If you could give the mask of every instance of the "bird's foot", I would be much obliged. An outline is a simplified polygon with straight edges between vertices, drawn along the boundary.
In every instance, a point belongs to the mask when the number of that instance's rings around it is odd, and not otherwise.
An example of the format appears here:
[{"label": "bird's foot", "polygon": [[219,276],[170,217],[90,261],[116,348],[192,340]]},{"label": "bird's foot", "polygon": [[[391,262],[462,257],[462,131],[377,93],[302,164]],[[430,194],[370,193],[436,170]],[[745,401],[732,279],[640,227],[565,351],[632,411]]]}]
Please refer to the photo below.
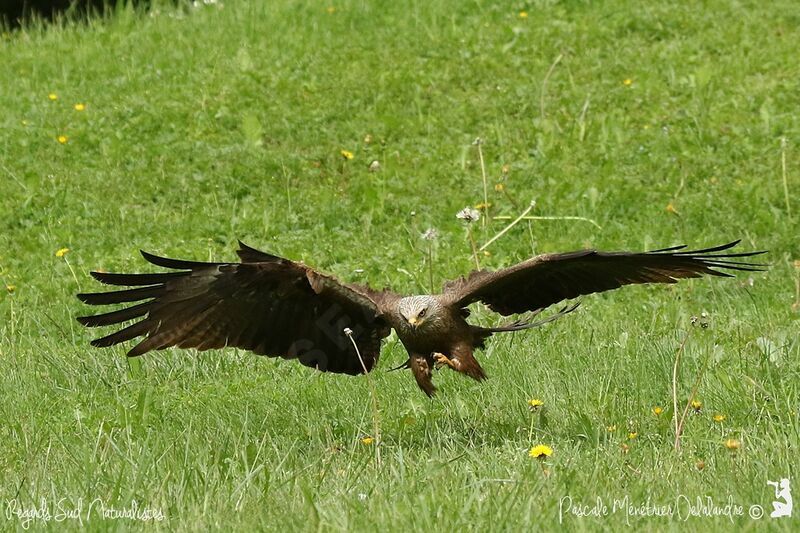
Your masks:
[{"label": "bird's foot", "polygon": [[443,354],[439,353],[434,353],[433,358],[435,362],[435,368],[439,369],[446,366],[451,368],[457,371],[456,365],[453,360],[452,360]]}]

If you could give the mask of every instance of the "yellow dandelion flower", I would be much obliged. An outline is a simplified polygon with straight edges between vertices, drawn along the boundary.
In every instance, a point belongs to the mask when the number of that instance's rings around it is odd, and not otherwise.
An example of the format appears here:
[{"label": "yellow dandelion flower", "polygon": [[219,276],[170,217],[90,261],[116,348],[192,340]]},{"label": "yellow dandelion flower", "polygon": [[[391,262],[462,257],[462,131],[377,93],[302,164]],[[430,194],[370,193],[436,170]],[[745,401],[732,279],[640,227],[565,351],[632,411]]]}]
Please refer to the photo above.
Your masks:
[{"label": "yellow dandelion flower", "polygon": [[23,126],[27,126],[31,123],[27,120],[23,119],[21,122]]},{"label": "yellow dandelion flower", "polygon": [[692,400],[691,405],[692,408],[697,412],[701,411],[702,407],[702,402],[698,400]]},{"label": "yellow dandelion flower", "polygon": [[725,447],[730,450],[736,450],[740,448],[741,447],[741,443],[738,439],[730,438],[731,439],[727,439],[724,443]]},{"label": "yellow dandelion flower", "polygon": [[627,87],[627,86],[631,86],[633,82],[632,79],[628,78],[625,78],[622,83]]},{"label": "yellow dandelion flower", "polygon": [[498,184],[495,184],[494,189],[496,192],[500,192],[504,191],[505,187],[504,184],[500,183],[496,183]]},{"label": "yellow dandelion flower", "polygon": [[68,142],[69,138],[65,135],[60,135],[57,137],[57,141],[61,144],[65,144]]},{"label": "yellow dandelion flower", "polygon": [[346,160],[350,160],[354,159],[354,155],[353,152],[344,149],[340,151],[341,156]]},{"label": "yellow dandelion flower", "polygon": [[534,398],[529,400],[528,401],[529,408],[532,410],[536,410],[544,405],[544,402],[538,398]]},{"label": "yellow dandelion flower", "polygon": [[63,257],[71,250],[68,248],[60,248],[55,252],[55,256],[61,258],[59,257]]},{"label": "yellow dandelion flower", "polygon": [[725,421],[726,420],[726,416],[723,414],[718,414],[720,413],[716,414],[712,417],[714,422],[720,423]]},{"label": "yellow dandelion flower", "polygon": [[605,427],[608,432],[614,432],[617,430],[617,426],[615,425],[610,425]]},{"label": "yellow dandelion flower", "polygon": [[360,439],[361,443],[365,445],[372,445],[375,439],[374,438],[370,436],[367,436]]},{"label": "yellow dandelion flower", "polygon": [[552,448],[546,445],[541,444],[531,448],[529,452],[529,456],[535,458],[543,459],[552,455],[553,451]]},{"label": "yellow dandelion flower", "polygon": [[628,439],[631,440],[633,440],[637,438],[638,436],[638,432],[630,432],[628,435]]},{"label": "yellow dandelion flower", "polygon": [[328,14],[332,14],[336,12],[336,8],[333,6],[328,6],[326,10]]},{"label": "yellow dandelion flower", "polygon": [[16,286],[11,284],[7,284],[6,287],[6,289],[8,293],[12,293],[15,292],[16,288]]},{"label": "yellow dandelion flower", "polygon": [[48,96],[49,100],[54,101],[55,101],[58,99],[58,95],[55,93],[49,93]]},{"label": "yellow dandelion flower", "polygon": [[528,17],[528,13],[525,11],[520,11],[518,15],[519,18],[522,19],[527,19]]},{"label": "yellow dandelion flower", "polygon": [[490,207],[491,207],[492,204],[488,202],[482,202],[477,204],[476,204],[475,208],[479,210],[484,210]]},{"label": "yellow dandelion flower", "polygon": [[644,130],[646,130],[650,129],[650,125],[648,124],[644,124],[643,127]]},{"label": "yellow dandelion flower", "polygon": [[653,408],[652,411],[655,416],[658,416],[662,414],[663,410],[660,406],[657,406]]},{"label": "yellow dandelion flower", "polygon": [[74,109],[79,112],[81,112],[85,110],[86,109],[86,105],[82,103],[77,103],[74,105]]}]

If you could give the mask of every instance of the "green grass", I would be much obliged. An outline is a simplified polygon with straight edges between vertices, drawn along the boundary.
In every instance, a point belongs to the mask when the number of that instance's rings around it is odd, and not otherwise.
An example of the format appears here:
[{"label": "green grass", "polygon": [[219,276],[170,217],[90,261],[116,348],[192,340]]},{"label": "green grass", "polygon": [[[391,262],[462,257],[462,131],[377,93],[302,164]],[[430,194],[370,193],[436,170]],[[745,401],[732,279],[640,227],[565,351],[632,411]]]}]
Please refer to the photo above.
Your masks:
[{"label": "green grass", "polygon": [[[322,3],[229,1],[223,7],[163,8],[151,15],[122,10],[109,20],[26,29],[0,38],[0,229],[0,281],[12,288],[0,290],[0,498],[3,529],[22,529],[7,501],[69,507],[99,499],[113,507],[144,505],[164,511],[161,530],[548,530],[557,524],[562,497],[593,507],[596,497],[673,505],[680,494],[745,506],[736,528],[796,529],[799,518],[752,521],[746,514],[753,503],[770,510],[774,492],[765,482],[791,476],[798,494],[800,351],[795,295],[800,206],[797,42],[800,22],[794,2],[669,2],[633,7],[625,2],[397,2],[390,5],[353,1]],[[257,357],[233,349],[200,353],[167,350],[127,361],[124,347],[97,351],[74,317],[87,311],[73,294],[97,288],[88,270],[145,270],[137,249],[199,260],[233,260],[236,239],[312,265],[343,278],[411,293],[429,290],[426,228],[438,228],[432,266],[436,285],[475,266],[457,210],[484,200],[475,137],[483,138],[492,215],[515,216],[534,198],[536,215],[590,217],[603,229],[581,221],[522,222],[491,246],[481,265],[499,269],[537,253],[590,247],[637,250],[686,243],[699,247],[743,238],[742,249],[769,249],[770,272],[728,280],[702,279],[667,287],[635,287],[585,298],[581,310],[543,329],[495,338],[479,357],[491,379],[481,384],[441,370],[435,377],[441,393],[431,402],[418,390],[409,372],[385,372],[405,360],[402,348],[392,337],[372,378],[377,386],[382,440],[379,453],[360,439],[373,432],[368,380],[316,373],[296,363]],[[712,359],[699,384],[702,412],[688,418],[679,454],[673,448],[671,383],[674,355],[688,334],[678,385],[682,404],[707,358]],[[642,528],[731,528],[728,518],[630,518]],[[599,518],[564,516],[570,529],[617,529],[626,523],[625,512]],[[89,529],[153,530],[153,523],[102,520],[94,513]],[[478,243],[486,242],[508,222],[475,225]],[[531,445],[550,444],[555,454],[542,463],[527,456]],[[791,213],[787,211],[781,163],[784,138]],[[711,317],[708,329],[692,328],[690,317],[705,311]],[[544,414],[528,412],[531,397],[545,401]],[[53,531],[77,521],[33,523]],[[480,309],[472,317],[483,324],[497,319]],[[737,452],[723,446],[730,437],[742,442]],[[381,171],[366,169],[377,158]]]}]

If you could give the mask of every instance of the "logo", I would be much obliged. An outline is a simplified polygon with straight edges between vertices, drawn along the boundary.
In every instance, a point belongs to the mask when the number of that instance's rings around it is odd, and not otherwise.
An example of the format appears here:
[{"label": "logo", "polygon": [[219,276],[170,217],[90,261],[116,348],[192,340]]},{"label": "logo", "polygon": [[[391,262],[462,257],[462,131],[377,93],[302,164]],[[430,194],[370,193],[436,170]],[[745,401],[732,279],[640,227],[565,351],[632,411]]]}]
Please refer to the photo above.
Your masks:
[{"label": "logo", "polygon": [[790,480],[787,478],[783,478],[779,481],[767,481],[767,484],[775,488],[775,495],[776,501],[772,501],[773,509],[770,515],[772,518],[787,517],[792,517],[793,501],[791,491]]}]

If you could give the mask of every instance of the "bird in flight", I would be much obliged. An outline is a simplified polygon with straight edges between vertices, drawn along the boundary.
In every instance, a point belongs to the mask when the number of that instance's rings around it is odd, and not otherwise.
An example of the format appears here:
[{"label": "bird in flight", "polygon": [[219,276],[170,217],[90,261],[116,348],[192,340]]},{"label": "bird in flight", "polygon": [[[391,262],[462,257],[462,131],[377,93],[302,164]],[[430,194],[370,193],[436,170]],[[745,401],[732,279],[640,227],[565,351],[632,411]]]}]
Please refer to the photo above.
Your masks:
[{"label": "bird in flight", "polygon": [[588,250],[540,255],[498,271],[479,270],[445,284],[441,294],[404,296],[387,289],[378,291],[362,285],[341,282],[306,265],[256,250],[240,242],[239,262],[219,263],[176,260],[141,252],[145,260],[170,272],[130,274],[90,272],[102,284],[130,287],[110,292],[78,294],[80,301],[93,305],[140,303],[98,315],[79,317],[78,322],[89,327],[116,325],[140,318],[122,329],[91,342],[95,347],[105,347],[140,338],[127,354],[131,357],[174,346],[204,350],[234,346],[261,355],[294,359],[320,371],[356,375],[369,372],[379,359],[382,341],[394,329],[409,355],[402,368],[409,368],[420,388],[430,397],[436,392],[431,375],[435,367],[448,367],[479,381],[487,376],[473,354],[492,334],[528,329],[555,320],[574,310],[578,304],[567,306],[544,320],[529,319],[495,327],[481,327],[467,322],[469,304],[481,302],[502,316],[540,312],[551,305],[583,295],[611,290],[628,284],[676,283],[678,279],[706,275],[730,277],[725,271],[761,271],[765,265],[741,261],[764,252],[730,252],[739,241],[689,252],[684,245],[641,253]]}]

